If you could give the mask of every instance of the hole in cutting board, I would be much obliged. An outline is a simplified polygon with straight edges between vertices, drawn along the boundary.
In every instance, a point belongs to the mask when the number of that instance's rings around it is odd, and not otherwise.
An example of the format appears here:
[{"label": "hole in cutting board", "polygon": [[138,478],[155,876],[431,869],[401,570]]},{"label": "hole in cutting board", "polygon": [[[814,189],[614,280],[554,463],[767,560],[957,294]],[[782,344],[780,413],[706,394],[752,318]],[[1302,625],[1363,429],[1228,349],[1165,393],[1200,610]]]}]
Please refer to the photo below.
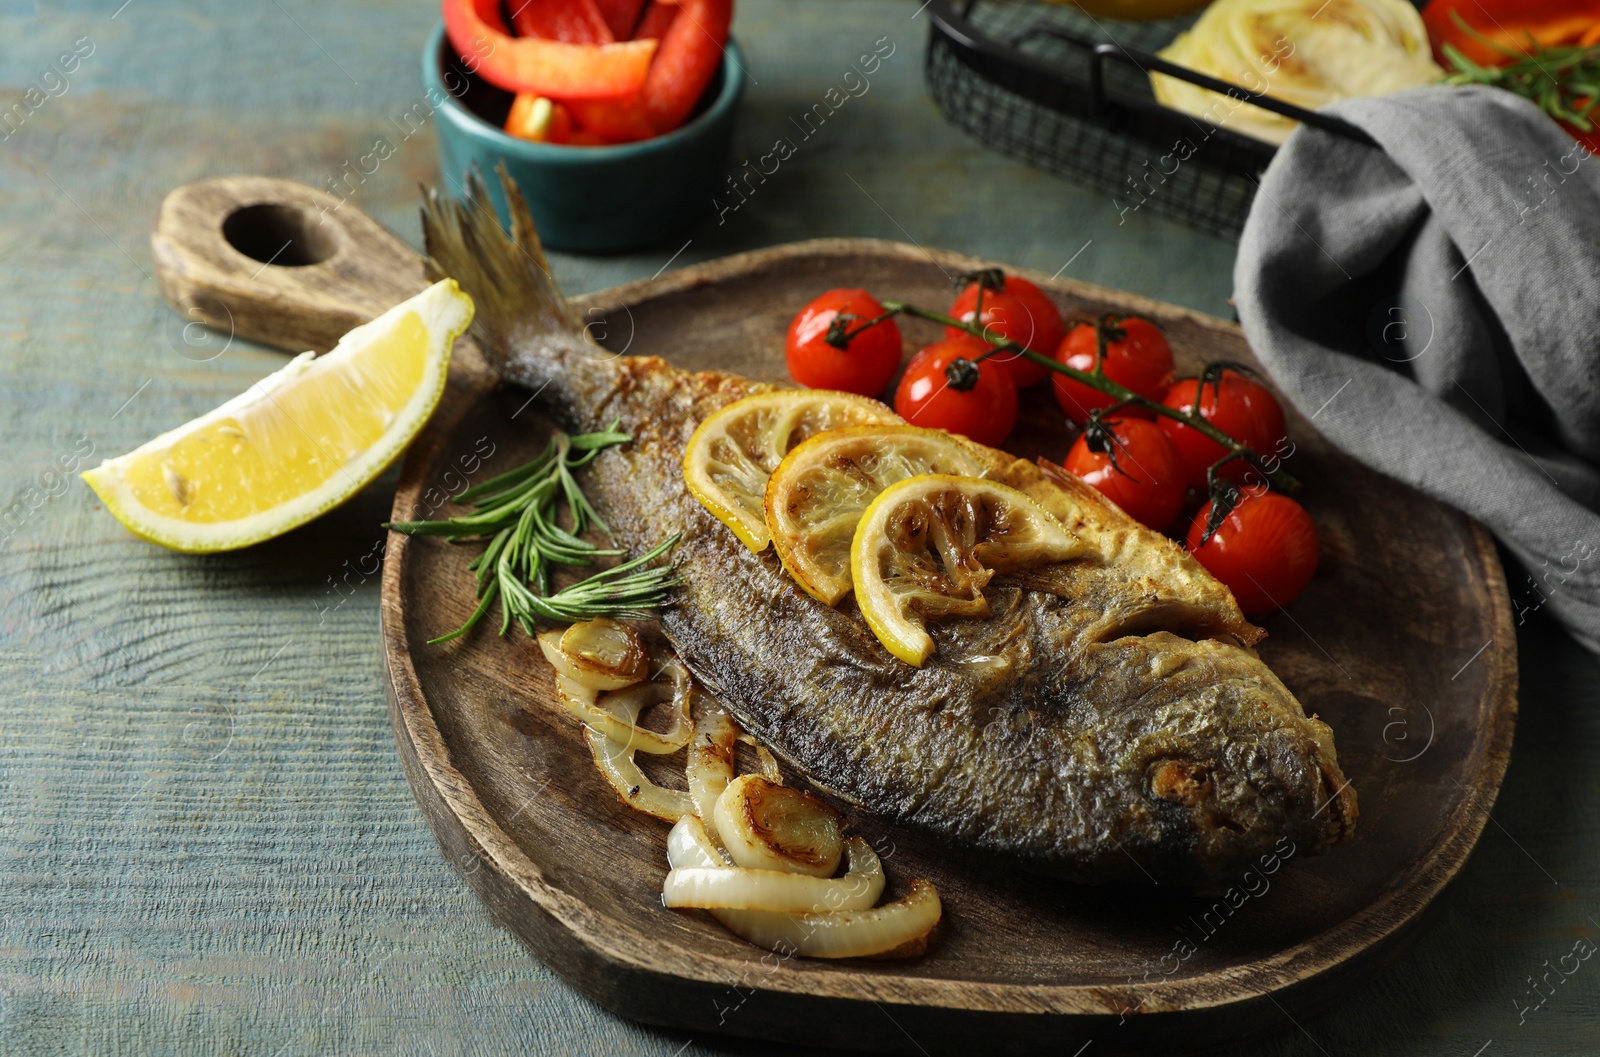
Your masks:
[{"label": "hole in cutting board", "polygon": [[317,264],[330,258],[337,249],[335,235],[329,226],[318,223],[308,210],[293,206],[273,203],[262,203],[238,208],[222,222],[222,235],[233,248],[255,260],[280,266],[299,267]]}]

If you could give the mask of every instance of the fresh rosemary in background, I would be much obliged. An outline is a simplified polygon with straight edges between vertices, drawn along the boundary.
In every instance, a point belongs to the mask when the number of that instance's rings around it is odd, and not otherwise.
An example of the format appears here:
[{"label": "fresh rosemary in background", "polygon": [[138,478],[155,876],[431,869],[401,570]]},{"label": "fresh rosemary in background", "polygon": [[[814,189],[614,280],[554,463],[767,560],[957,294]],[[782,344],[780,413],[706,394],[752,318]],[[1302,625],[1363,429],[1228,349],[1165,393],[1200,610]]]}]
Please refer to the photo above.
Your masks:
[{"label": "fresh rosemary in background", "polygon": [[1596,106],[1600,106],[1600,45],[1542,46],[1530,37],[1526,47],[1511,48],[1476,31],[1456,12],[1451,12],[1455,22],[1464,31],[1507,59],[1499,65],[1476,64],[1451,43],[1441,47],[1453,70],[1443,83],[1455,85],[1478,84],[1502,88],[1535,102],[1546,114],[1583,134],[1594,131]]},{"label": "fresh rosemary in background", "polygon": [[[554,566],[593,566],[599,559],[623,556],[624,550],[599,547],[580,537],[591,525],[611,537],[611,529],[589,504],[573,473],[593,460],[601,450],[633,439],[614,423],[604,431],[571,437],[557,430],[545,452],[534,461],[464,491],[456,500],[475,506],[475,513],[441,520],[391,523],[388,527],[405,534],[443,536],[455,543],[488,538],[488,548],[468,566],[475,574],[478,606],[461,628],[429,641],[435,645],[462,636],[479,622],[497,597],[502,605],[501,635],[507,634],[514,618],[532,636],[538,619],[574,621],[601,616],[647,620],[663,603],[666,591],[680,582],[670,565],[652,565],[678,542],[676,533],[643,555],[599,572],[552,594],[551,573]],[[565,507],[570,528],[561,528],[561,508]]]}]

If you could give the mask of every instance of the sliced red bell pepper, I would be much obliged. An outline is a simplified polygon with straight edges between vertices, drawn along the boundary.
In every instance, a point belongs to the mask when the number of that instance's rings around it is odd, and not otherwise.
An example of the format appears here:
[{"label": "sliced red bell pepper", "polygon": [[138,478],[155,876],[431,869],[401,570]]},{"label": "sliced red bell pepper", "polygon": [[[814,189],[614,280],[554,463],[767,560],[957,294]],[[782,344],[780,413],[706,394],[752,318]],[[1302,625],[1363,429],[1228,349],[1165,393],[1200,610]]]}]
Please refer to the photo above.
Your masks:
[{"label": "sliced red bell pepper", "polygon": [[642,88],[659,44],[654,41],[633,41],[604,44],[576,44],[532,38],[513,38],[504,31],[498,12],[498,0],[442,0],[443,15],[447,33],[455,49],[464,56],[472,56],[479,73],[490,82],[511,92],[528,92],[561,100],[613,100],[628,97]]},{"label": "sliced red bell pepper", "polygon": [[681,0],[679,12],[662,38],[659,52],[650,66],[642,94],[643,103],[652,126],[662,132],[677,128],[686,120],[718,69],[729,34],[733,11],[733,0]]},{"label": "sliced red bell pepper", "polygon": [[630,98],[604,102],[576,102],[569,104],[577,124],[613,142],[633,142],[672,131],[685,121],[719,67],[732,16],[732,0],[685,0],[667,5],[656,0],[645,13],[640,33],[663,26],[664,37],[641,92]]},{"label": "sliced red bell pepper", "polygon": [[519,36],[578,44],[608,44],[618,39],[597,7],[596,0],[510,0],[512,22]]},{"label": "sliced red bell pepper", "polygon": [[664,3],[659,0],[652,0],[639,21],[633,39],[662,39],[679,13],[680,5],[676,3]]},{"label": "sliced red bell pepper", "polygon": [[[1422,14],[1437,60],[1448,69],[1450,65],[1443,49],[1448,43],[1473,62],[1485,66],[1503,66],[1510,57],[1492,45],[1517,51],[1534,46],[1548,47],[1581,42],[1600,20],[1600,0],[1429,0]],[[1456,16],[1471,30],[1463,30]]]},{"label": "sliced red bell pepper", "polygon": [[551,100],[526,93],[520,93],[515,97],[504,126],[507,134],[530,141],[560,144],[568,142],[573,130],[573,122],[570,114],[564,106]]},{"label": "sliced red bell pepper", "polygon": [[639,95],[635,95],[624,100],[614,101],[575,101],[567,104],[572,116],[579,126],[613,143],[632,142],[651,138],[658,134],[648,117]]},{"label": "sliced red bell pepper", "polygon": [[594,4],[608,25],[615,39],[620,40],[634,39],[637,35],[635,31],[646,0],[594,0]]}]

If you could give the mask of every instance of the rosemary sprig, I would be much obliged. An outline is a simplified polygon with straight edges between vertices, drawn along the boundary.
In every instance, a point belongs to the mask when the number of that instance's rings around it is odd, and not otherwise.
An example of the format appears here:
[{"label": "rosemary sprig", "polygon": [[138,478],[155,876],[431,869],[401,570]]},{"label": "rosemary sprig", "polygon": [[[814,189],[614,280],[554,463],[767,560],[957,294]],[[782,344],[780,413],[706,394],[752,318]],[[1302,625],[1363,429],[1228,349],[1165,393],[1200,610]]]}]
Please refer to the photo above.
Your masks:
[{"label": "rosemary sprig", "polygon": [[1441,83],[1456,85],[1477,84],[1499,87],[1531,100],[1553,118],[1586,133],[1594,129],[1593,111],[1600,102],[1600,46],[1590,45],[1541,46],[1530,36],[1526,48],[1512,47],[1485,35],[1464,21],[1458,11],[1451,15],[1464,32],[1509,60],[1503,64],[1486,66],[1473,62],[1451,43],[1441,47],[1453,70]]},{"label": "rosemary sprig", "polygon": [[[487,548],[467,567],[475,573],[477,608],[459,629],[429,641],[435,645],[464,635],[480,621],[498,597],[502,611],[500,634],[507,634],[514,619],[531,636],[539,619],[572,621],[602,616],[644,620],[663,604],[666,591],[680,582],[670,565],[654,566],[680,539],[677,533],[641,556],[599,572],[552,594],[551,575],[554,566],[593,566],[600,559],[624,556],[624,549],[601,547],[581,537],[592,526],[612,537],[611,530],[589,502],[573,475],[605,448],[632,440],[613,423],[607,430],[573,437],[558,431],[543,454],[531,462],[464,491],[457,499],[478,508],[471,514],[438,520],[391,523],[388,527],[405,534],[444,536],[454,543],[488,538]],[[561,508],[565,508],[568,527],[562,528]]]}]

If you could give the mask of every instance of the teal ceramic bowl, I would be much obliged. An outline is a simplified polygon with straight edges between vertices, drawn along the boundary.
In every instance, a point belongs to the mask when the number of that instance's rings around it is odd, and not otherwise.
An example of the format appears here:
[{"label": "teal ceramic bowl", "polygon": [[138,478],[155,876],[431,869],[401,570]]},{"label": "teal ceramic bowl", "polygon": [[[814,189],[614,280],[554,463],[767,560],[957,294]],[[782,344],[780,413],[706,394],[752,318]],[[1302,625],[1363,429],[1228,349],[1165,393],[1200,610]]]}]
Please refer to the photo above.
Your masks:
[{"label": "teal ceramic bowl", "polygon": [[501,187],[492,174],[502,162],[527,201],[544,245],[553,249],[590,253],[615,252],[637,247],[689,226],[711,208],[715,190],[726,182],[728,158],[736,114],[743,93],[744,71],[740,49],[730,38],[721,67],[694,116],[676,131],[645,141],[606,147],[576,147],[530,142],[506,134],[502,128],[513,96],[471,75],[449,45],[442,24],[431,34],[422,62],[423,83],[436,126],[443,186],[459,197],[467,173],[475,166],[484,176],[502,224],[509,222]]}]

